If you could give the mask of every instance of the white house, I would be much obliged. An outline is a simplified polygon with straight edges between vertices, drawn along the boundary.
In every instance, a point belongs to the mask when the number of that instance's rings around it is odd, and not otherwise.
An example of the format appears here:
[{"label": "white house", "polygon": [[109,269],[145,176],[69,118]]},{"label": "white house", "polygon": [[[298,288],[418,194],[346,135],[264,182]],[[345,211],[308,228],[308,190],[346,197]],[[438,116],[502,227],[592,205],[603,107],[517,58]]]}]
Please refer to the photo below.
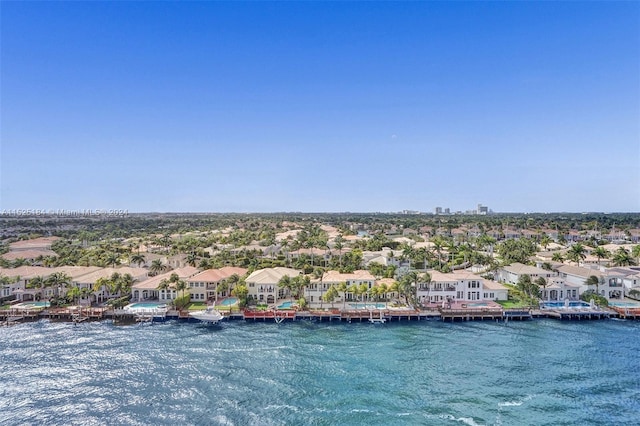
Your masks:
[{"label": "white house", "polygon": [[466,271],[458,271],[450,273],[443,273],[436,271],[430,271],[431,279],[430,283],[418,283],[416,295],[419,302],[424,303],[437,303],[448,300],[455,301],[478,301],[487,299],[494,300],[506,300],[506,288],[498,283],[490,282],[485,290],[485,279],[479,276]]},{"label": "white house", "polygon": [[580,294],[590,289],[596,292],[596,287],[590,287],[586,285],[586,280],[591,276],[596,276],[600,282],[597,289],[599,294],[607,299],[620,299],[624,298],[624,281],[625,275],[616,270],[607,271],[604,267],[602,270],[592,269],[570,265],[561,265],[556,268],[559,272],[559,276],[565,280],[568,284],[580,287]]},{"label": "white house", "polygon": [[525,275],[529,275],[533,281],[540,277],[547,279],[547,280],[557,275],[554,271],[550,271],[540,268],[519,263],[513,263],[513,264],[500,268],[497,272],[497,277],[498,281],[516,285],[520,276]]},{"label": "white house", "polygon": [[[372,289],[376,281],[375,277],[368,271],[362,270],[358,270],[351,273],[341,273],[337,271],[326,271],[321,278],[313,281],[305,288],[305,295],[310,306],[313,307],[325,307],[327,303],[322,301],[322,297],[332,285],[337,286],[341,283],[345,283],[347,288],[353,285],[361,286],[366,284],[367,291]],[[345,301],[341,292],[339,292],[339,296],[334,300],[334,303],[341,303]],[[355,297],[352,293],[346,292],[346,302],[355,300]]]},{"label": "white house", "polygon": [[162,302],[169,302],[175,299],[178,295],[178,294],[174,286],[167,289],[159,289],[160,284],[164,279],[169,280],[172,274],[177,274],[180,279],[186,280],[199,272],[197,268],[189,266],[185,266],[185,267],[177,269],[136,282],[132,287],[132,300],[138,301],[147,300],[154,300],[156,299]]},{"label": "white house", "polygon": [[235,274],[242,278],[247,273],[247,269],[238,267],[225,266],[219,269],[209,269],[192,276],[187,280],[191,297],[191,301],[201,301],[208,300],[217,301],[219,297],[227,297],[231,289],[227,288],[218,292],[218,285],[223,281]]},{"label": "white house", "polygon": [[284,297],[284,294],[279,287],[278,283],[282,277],[287,276],[292,278],[301,274],[303,272],[291,268],[279,267],[256,270],[245,279],[248,290],[248,296],[260,303],[275,303],[280,298]]}]

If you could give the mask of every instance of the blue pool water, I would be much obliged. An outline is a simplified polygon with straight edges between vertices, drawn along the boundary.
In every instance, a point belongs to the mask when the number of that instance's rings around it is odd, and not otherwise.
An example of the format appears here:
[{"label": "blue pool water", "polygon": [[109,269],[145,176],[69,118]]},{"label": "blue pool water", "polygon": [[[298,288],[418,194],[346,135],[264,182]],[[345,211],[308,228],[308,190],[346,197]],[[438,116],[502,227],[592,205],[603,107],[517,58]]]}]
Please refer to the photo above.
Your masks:
[{"label": "blue pool water", "polygon": [[221,306],[230,306],[234,305],[238,303],[238,299],[236,298],[227,298],[225,299],[218,304]]},{"label": "blue pool water", "polygon": [[385,303],[349,303],[348,306],[353,309],[385,309],[386,306]]},{"label": "blue pool water", "polygon": [[277,309],[291,309],[293,305],[293,302],[289,301],[286,301],[277,306]]},{"label": "blue pool water", "polygon": [[[565,302],[545,302],[541,305],[546,308],[564,308],[565,306]],[[570,301],[569,303],[569,307],[571,308],[584,307],[589,307],[590,305],[591,304],[581,301]]]},{"label": "blue pool water", "polygon": [[140,303],[134,303],[128,306],[129,309],[156,309],[160,307],[166,307],[166,304],[164,303],[142,302],[138,302]]},{"label": "blue pool water", "polygon": [[17,305],[16,306],[16,307],[23,308],[43,308],[48,307],[50,306],[50,302],[44,301],[30,301],[28,302],[23,302]]},{"label": "blue pool water", "polygon": [[640,308],[640,302],[621,302],[609,301],[609,305],[611,306],[629,308]]},{"label": "blue pool water", "polygon": [[29,424],[97,425],[102,424],[135,425],[380,425],[628,425],[640,423],[640,371],[637,367],[637,355],[640,351],[640,321],[568,321],[540,320],[504,323],[486,322],[447,323],[436,321],[385,324],[381,327],[365,324],[297,322],[280,324],[231,321],[220,327],[203,327],[193,323],[170,321],[148,325],[115,326],[109,322],[65,323],[41,321],[0,328],[0,384],[0,424],[6,426]]}]

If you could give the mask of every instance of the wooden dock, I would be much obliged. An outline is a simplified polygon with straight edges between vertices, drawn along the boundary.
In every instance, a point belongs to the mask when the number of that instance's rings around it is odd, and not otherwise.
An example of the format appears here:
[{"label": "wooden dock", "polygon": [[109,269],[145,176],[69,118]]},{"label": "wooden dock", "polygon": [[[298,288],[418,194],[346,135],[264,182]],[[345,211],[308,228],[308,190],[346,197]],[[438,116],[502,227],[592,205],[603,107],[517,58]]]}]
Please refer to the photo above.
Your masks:
[{"label": "wooden dock", "polygon": [[[488,320],[503,320],[505,311],[498,309],[454,309],[440,308],[440,314],[443,321],[465,321]],[[513,319],[522,319],[523,315],[513,316]],[[508,316],[511,320],[511,315]]]}]

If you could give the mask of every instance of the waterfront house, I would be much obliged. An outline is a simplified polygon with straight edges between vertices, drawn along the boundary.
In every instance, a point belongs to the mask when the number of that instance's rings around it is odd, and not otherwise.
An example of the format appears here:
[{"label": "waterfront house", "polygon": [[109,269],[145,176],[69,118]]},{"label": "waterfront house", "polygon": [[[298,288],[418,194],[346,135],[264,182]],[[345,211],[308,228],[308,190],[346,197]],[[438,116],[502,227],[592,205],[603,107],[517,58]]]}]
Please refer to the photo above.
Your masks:
[{"label": "waterfront house", "polygon": [[556,272],[547,270],[540,268],[519,263],[513,263],[513,264],[501,267],[497,272],[496,276],[498,281],[516,285],[521,275],[529,275],[534,282],[538,277],[542,277],[546,279],[557,276]]},{"label": "waterfront house", "polygon": [[558,276],[553,276],[549,278],[545,278],[547,285],[540,287],[540,299],[544,301],[563,301],[567,299],[572,300],[578,300],[580,293],[580,286],[574,284],[568,283],[562,278]]},{"label": "waterfront house", "polygon": [[167,288],[160,288],[162,280],[169,280],[172,274],[176,274],[181,279],[185,281],[200,271],[196,268],[191,266],[186,266],[162,274],[147,278],[135,283],[132,287],[132,300],[136,301],[151,300],[157,299],[161,302],[171,302],[179,295],[174,285]]},{"label": "waterfront house", "polygon": [[587,279],[591,276],[596,276],[599,280],[599,284],[597,290],[599,294],[608,300],[615,299],[622,299],[624,296],[624,282],[625,274],[615,270],[607,270],[606,268],[598,269],[593,269],[571,265],[561,265],[556,267],[560,277],[564,279],[568,284],[578,286],[581,294],[587,290],[597,291],[595,287],[586,285]]},{"label": "waterfront house", "polygon": [[431,282],[421,282],[417,284],[416,293],[417,300],[421,303],[439,303],[445,301],[479,301],[485,299],[485,292],[487,293],[487,298],[492,292],[495,300],[503,300],[505,299],[497,299],[505,297],[504,288],[497,283],[493,284],[489,284],[488,290],[485,291],[483,278],[470,272],[464,271],[457,271],[450,273],[443,273],[436,271],[430,271],[431,278]]},{"label": "waterfront house", "polygon": [[79,304],[89,305],[95,302],[100,303],[112,298],[122,296],[119,292],[114,294],[104,285],[99,288],[94,289],[96,283],[100,278],[109,279],[115,272],[123,276],[127,274],[131,275],[134,281],[142,280],[147,277],[147,270],[143,268],[123,267],[114,268],[110,267],[108,268],[101,268],[95,271],[73,278],[71,287],[76,287],[88,294],[79,298]]},{"label": "waterfront house", "polygon": [[[366,293],[372,289],[376,281],[375,277],[368,271],[362,270],[357,270],[352,273],[341,273],[337,271],[328,271],[323,274],[321,278],[312,281],[305,289],[305,295],[310,306],[315,307],[327,305],[321,298],[332,285],[338,287],[341,283],[345,283],[348,288],[354,285],[360,288],[364,285],[367,291],[360,294],[362,300],[366,299]],[[345,296],[340,291],[338,296],[333,303],[340,303],[352,301],[356,301],[359,296],[351,292],[347,292]],[[346,300],[342,298],[346,296]]]},{"label": "waterfront house", "polygon": [[219,269],[209,269],[194,275],[187,279],[189,290],[191,297],[191,301],[217,301],[219,297],[226,297],[230,294],[231,288],[219,288],[219,285],[233,275],[237,275],[242,278],[247,272],[246,268],[225,266]]},{"label": "waterfront house", "polygon": [[481,283],[483,291],[483,300],[488,300],[501,301],[508,300],[508,288],[502,284],[498,282],[491,280],[485,279],[481,279]]},{"label": "waterfront house", "polygon": [[282,277],[287,276],[291,278],[302,274],[302,271],[290,268],[279,267],[257,270],[250,274],[245,280],[248,290],[248,296],[260,303],[274,303],[280,298],[285,297],[284,289],[279,288],[278,283]]}]

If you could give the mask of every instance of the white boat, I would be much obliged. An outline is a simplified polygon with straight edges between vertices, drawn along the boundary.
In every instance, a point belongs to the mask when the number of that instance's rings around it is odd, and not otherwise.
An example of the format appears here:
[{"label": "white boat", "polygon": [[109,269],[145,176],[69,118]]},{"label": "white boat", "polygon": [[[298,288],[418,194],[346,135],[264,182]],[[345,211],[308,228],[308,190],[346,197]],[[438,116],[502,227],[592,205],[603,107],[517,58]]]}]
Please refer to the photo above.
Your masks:
[{"label": "white boat", "polygon": [[217,323],[224,318],[222,314],[212,306],[204,310],[189,312],[189,316],[197,319],[201,321],[214,324]]}]

